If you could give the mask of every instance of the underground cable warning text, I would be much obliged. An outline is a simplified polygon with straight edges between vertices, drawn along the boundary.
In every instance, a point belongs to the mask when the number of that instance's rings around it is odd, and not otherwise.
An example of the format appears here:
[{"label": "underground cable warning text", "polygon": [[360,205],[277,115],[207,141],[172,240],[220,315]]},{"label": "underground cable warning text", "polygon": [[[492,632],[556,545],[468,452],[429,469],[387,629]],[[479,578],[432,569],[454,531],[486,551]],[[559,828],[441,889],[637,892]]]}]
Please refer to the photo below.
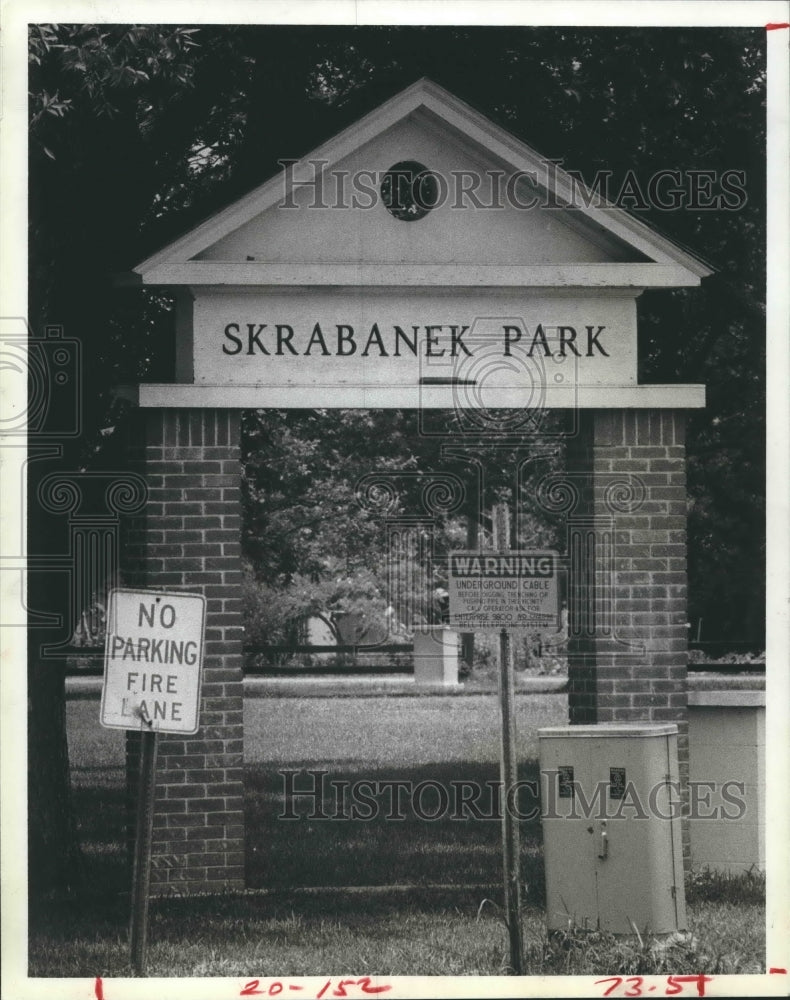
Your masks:
[{"label": "underground cable warning text", "polygon": [[470,552],[450,553],[448,582],[449,598],[449,622],[451,626],[474,630],[513,628],[559,628],[559,602],[556,552],[542,550],[492,553]]}]

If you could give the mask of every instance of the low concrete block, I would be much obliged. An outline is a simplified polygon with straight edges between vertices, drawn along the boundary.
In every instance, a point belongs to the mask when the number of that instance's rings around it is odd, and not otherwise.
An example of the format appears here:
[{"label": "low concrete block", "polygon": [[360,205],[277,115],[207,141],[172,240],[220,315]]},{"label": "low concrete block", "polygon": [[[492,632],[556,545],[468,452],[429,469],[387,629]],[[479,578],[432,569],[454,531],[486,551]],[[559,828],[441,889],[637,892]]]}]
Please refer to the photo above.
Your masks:
[{"label": "low concrete block", "polygon": [[456,630],[443,626],[428,626],[414,633],[414,682],[419,685],[431,685],[454,686],[458,684],[458,652],[459,636]]}]

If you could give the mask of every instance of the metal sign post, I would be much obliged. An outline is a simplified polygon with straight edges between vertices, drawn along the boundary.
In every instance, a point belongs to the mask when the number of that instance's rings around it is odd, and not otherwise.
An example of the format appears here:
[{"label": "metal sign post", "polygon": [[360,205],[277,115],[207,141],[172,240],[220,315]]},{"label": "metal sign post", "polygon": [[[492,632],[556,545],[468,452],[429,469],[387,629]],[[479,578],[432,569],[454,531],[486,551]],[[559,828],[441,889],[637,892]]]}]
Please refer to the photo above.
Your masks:
[{"label": "metal sign post", "polygon": [[198,731],[205,624],[206,599],[200,594],[118,589],[109,592],[104,674],[100,719],[103,727],[141,730],[141,745],[130,930],[131,965],[135,976],[146,975],[149,899],[158,733],[193,734]]},{"label": "metal sign post", "polygon": [[[515,975],[523,975],[523,951],[521,927],[520,835],[517,818],[508,810],[508,791],[516,787],[517,775],[516,732],[514,706],[514,674],[509,631],[503,627],[499,634],[499,694],[501,718],[500,804],[503,820],[504,901],[510,944],[510,961]],[[493,507],[494,547],[497,552],[510,551],[510,512],[507,504],[500,504]]]},{"label": "metal sign post", "polygon": [[499,640],[499,694],[501,717],[501,784],[500,803],[503,819],[503,844],[505,907],[510,940],[511,965],[515,974],[523,974],[523,950],[521,932],[521,906],[519,832],[517,818],[508,811],[509,792],[517,787],[517,761],[513,661],[511,645],[511,630],[557,630],[560,624],[559,609],[558,553],[553,550],[512,550],[510,535],[510,511],[507,504],[498,504],[492,508],[493,536],[493,552],[455,550],[450,553],[448,579],[449,603],[449,624],[460,629],[498,633]]},{"label": "metal sign post", "polygon": [[130,932],[130,944],[132,969],[135,976],[144,976],[146,971],[148,932],[148,921],[155,785],[158,735],[151,730],[141,733],[141,753],[139,775],[136,830],[132,885],[132,902]]}]

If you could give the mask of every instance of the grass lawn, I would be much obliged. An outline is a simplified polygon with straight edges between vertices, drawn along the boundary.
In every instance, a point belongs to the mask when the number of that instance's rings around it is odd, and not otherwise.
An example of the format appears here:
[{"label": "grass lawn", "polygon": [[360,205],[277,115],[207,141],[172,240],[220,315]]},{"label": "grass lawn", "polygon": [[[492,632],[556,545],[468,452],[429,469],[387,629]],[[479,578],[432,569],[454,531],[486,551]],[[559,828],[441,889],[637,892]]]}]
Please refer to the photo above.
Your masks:
[{"label": "grass lawn", "polygon": [[[248,821],[248,885],[254,887],[326,886],[408,884],[499,884],[501,866],[501,824],[492,808],[490,792],[479,799],[480,813],[493,819],[452,819],[457,796],[450,782],[497,782],[499,774],[498,704],[494,696],[455,698],[422,696],[418,698],[284,699],[274,703],[259,698],[248,703],[245,713],[248,768],[246,802]],[[277,819],[283,812],[284,779],[277,771],[284,768],[303,771],[293,779],[295,789],[314,787],[306,769],[326,769],[327,815],[349,811],[338,807],[330,783],[356,780],[436,782],[453,794],[453,802],[441,819],[426,821],[404,808],[405,819],[387,819],[400,813],[387,792],[379,798],[381,809],[375,818],[365,821],[335,821],[308,818],[313,809],[310,800],[295,801],[293,811],[304,815],[300,820]],[[537,728],[563,721],[567,700],[560,694],[517,699],[517,721],[521,779],[537,779]],[[540,823],[536,820],[521,826],[524,875],[542,893]],[[426,815],[441,811],[439,796],[427,787],[420,807]]]},{"label": "grass lawn", "polygon": [[[487,904],[477,917],[484,896],[477,891],[420,889],[407,891],[256,894],[158,902],[152,906],[148,974],[153,977],[221,976],[251,978],[338,974],[361,975],[501,975],[507,972],[509,938],[499,915]],[[759,880],[751,892],[746,879],[733,888],[741,902],[690,902],[690,934],[670,943],[579,932],[547,937],[541,908],[525,906],[524,929],[526,968],[528,975],[614,975],[759,973],[764,970],[763,910],[759,900]],[[119,899],[114,905],[75,906],[70,914],[48,911],[31,937],[30,976],[128,976],[127,910]]]},{"label": "grass lawn", "polygon": [[[312,784],[306,769],[326,771],[323,813],[348,812],[328,783],[357,781],[431,781],[451,793],[456,781],[492,782],[498,779],[498,707],[493,695],[465,696],[246,699],[247,894],[152,902],[149,976],[255,976],[345,973],[360,975],[495,975],[507,971],[508,937],[497,904],[501,903],[501,825],[498,819],[452,818],[452,809],[431,821],[415,815],[406,800],[379,799],[379,813],[368,820],[309,818],[315,804],[307,798],[291,803],[297,818],[284,820],[283,769],[295,770],[297,789]],[[44,976],[128,976],[128,882],[123,845],[124,734],[99,728],[96,700],[68,703],[70,747],[87,876],[84,896],[30,912],[30,974]],[[763,883],[760,877],[691,879],[686,890],[691,934],[669,945],[573,931],[547,938],[544,925],[542,846],[539,820],[521,823],[522,870],[525,886],[524,935],[530,974],[742,973],[763,971],[764,943]],[[537,776],[537,728],[565,722],[566,696],[547,694],[517,698],[520,778]],[[441,791],[428,785],[420,806],[426,814],[439,811]],[[482,795],[476,802],[482,813],[491,814],[491,801]],[[402,819],[385,818],[393,809]]]}]

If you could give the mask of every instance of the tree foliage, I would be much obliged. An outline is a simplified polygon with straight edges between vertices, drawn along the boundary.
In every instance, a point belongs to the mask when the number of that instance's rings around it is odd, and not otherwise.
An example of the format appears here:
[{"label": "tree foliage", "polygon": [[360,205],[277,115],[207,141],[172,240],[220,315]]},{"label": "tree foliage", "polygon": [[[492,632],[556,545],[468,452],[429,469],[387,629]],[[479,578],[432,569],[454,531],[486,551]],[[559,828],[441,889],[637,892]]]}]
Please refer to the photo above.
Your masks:
[{"label": "tree foliage", "polygon": [[[639,301],[641,378],[654,381],[704,381],[708,387],[708,408],[690,417],[689,442],[691,617],[705,619],[704,636],[757,639],[762,630],[764,373],[764,32],[747,29],[627,29],[214,26],[31,26],[31,318],[35,326],[58,321],[83,339],[94,376],[82,462],[103,445],[96,432],[109,423],[111,385],[146,377],[166,380],[172,363],[170,302],[160,293],[123,292],[112,287],[112,275],[276,171],[279,158],[299,156],[421,75],[428,75],[590,182],[599,170],[610,170],[615,192],[630,170],[644,184],[657,169],[743,171],[748,200],[738,211],[645,208],[634,199],[633,212],[709,260],[717,272],[697,289],[644,293]],[[726,582],[736,573],[749,576],[747,604]]]},{"label": "tree foliage", "polygon": [[[634,212],[710,261],[717,272],[698,289],[644,293],[639,301],[641,379],[648,381],[702,381],[708,385],[708,406],[688,422],[690,618],[704,618],[703,637],[760,642],[764,617],[764,268],[765,32],[748,29],[653,29],[484,28],[107,25],[59,24],[30,27],[30,323],[37,334],[48,324],[61,324],[84,345],[85,433],[30,474],[118,463],[112,386],[125,382],[170,380],[173,364],[172,303],[165,293],[117,289],[112,277],[277,171],[277,159],[300,156],[422,75],[429,76],[542,152],[592,180],[598,170],[611,170],[615,189],[631,170],[644,182],[658,169],[744,171],[748,201],[741,209],[663,211],[634,204]],[[334,415],[318,429],[315,416],[271,414],[249,421],[247,554],[272,588],[301,578],[327,582],[339,567],[358,567],[361,553],[375,560],[378,527],[352,504],[355,478],[370,460],[385,469],[429,470],[434,460],[407,436],[401,417],[369,416],[358,434],[342,415]],[[34,686],[32,757],[62,756],[62,685]],[[56,834],[37,843],[42,881],[52,883],[67,866]],[[47,553],[52,533],[38,509],[30,509],[30,552]],[[47,581],[31,579],[30,607],[54,611]],[[46,809],[63,770],[42,784],[37,808]],[[365,448],[377,437],[388,440],[386,455]],[[56,810],[42,814],[42,827],[57,825]],[[297,497],[286,527],[284,506]],[[360,452],[344,449],[348,437]],[[337,562],[329,573],[326,552]]]},{"label": "tree foliage", "polygon": [[[262,592],[282,606],[278,593],[291,592],[287,622],[321,612],[352,612],[382,621],[391,601],[390,626],[409,628],[432,617],[431,593],[448,583],[443,558],[451,548],[466,547],[471,522],[485,532],[485,512],[494,501],[507,500],[519,507],[522,544],[543,547],[556,544],[556,524],[534,507],[535,480],[559,464],[560,453],[546,436],[547,427],[532,435],[528,447],[518,447],[493,428],[477,455],[485,468],[484,496],[480,496],[475,466],[443,453],[443,445],[458,440],[454,413],[440,414],[442,435],[421,434],[419,416],[414,410],[264,410],[246,413],[243,466],[245,512],[243,546]],[[425,549],[419,567],[412,564],[417,555],[395,557],[388,547],[387,523],[416,516],[425,519]],[[253,600],[254,587],[250,581],[251,606],[257,619],[272,622],[265,635],[283,636],[261,598]],[[432,488],[441,502],[437,508],[426,502]],[[375,490],[386,491],[386,504],[376,504]],[[248,620],[248,629],[265,641],[255,621]],[[516,479],[519,463],[526,463],[525,471]],[[396,587],[393,573],[402,575]],[[526,460],[540,454],[538,463]]]}]

